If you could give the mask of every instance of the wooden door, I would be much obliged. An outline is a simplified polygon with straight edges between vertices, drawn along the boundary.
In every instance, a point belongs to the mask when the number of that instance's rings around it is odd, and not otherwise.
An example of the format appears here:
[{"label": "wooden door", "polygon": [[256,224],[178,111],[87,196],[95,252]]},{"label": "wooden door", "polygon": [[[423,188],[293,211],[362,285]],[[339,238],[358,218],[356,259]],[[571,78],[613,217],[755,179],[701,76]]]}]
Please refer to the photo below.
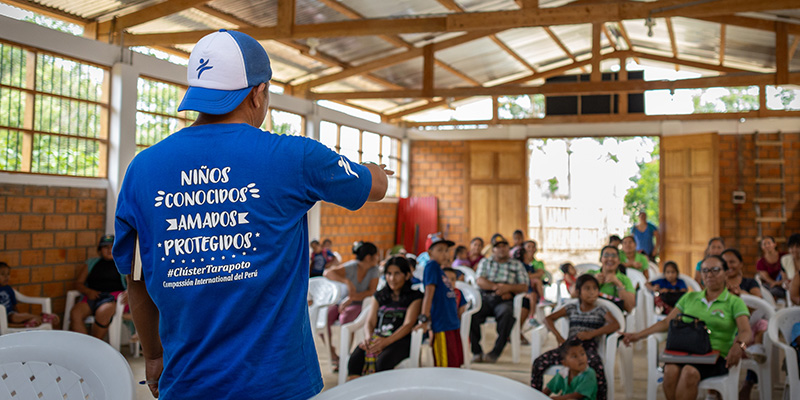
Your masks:
[{"label": "wooden door", "polygon": [[702,259],[708,240],[719,234],[719,202],[718,137],[716,133],[674,136],[666,136],[661,138],[661,224],[660,229],[663,243],[661,253],[661,261],[672,260],[676,262],[682,272],[694,276],[695,263]]},{"label": "wooden door", "polygon": [[527,184],[526,141],[471,141],[470,146],[470,168],[468,177],[469,211],[469,237],[480,236],[487,242],[494,233],[502,233],[509,241],[514,230],[519,229],[526,231],[527,223]]}]

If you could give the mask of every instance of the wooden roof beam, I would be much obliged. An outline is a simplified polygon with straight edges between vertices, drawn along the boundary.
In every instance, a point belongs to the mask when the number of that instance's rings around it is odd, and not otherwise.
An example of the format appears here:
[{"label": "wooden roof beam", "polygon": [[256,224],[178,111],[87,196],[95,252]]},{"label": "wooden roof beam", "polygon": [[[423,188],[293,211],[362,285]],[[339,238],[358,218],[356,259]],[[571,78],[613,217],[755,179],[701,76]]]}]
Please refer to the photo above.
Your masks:
[{"label": "wooden roof beam", "polygon": [[[716,0],[709,6],[671,7],[696,2],[693,0],[661,0],[653,2],[628,2],[605,4],[567,5],[555,8],[541,8],[503,11],[456,13],[441,16],[398,18],[384,18],[296,25],[290,36],[278,34],[276,27],[251,28],[242,31],[259,40],[276,39],[295,39],[349,36],[392,35],[406,33],[502,30],[525,27],[578,24],[655,17],[679,16],[700,18],[721,16],[741,12],[796,8],[796,0],[772,0],[768,2],[752,2],[748,0]],[[145,45],[193,43],[214,30],[194,31],[154,34],[128,35],[125,40],[126,45]],[[171,0],[185,2],[202,0]]]},{"label": "wooden roof beam", "polygon": [[[486,96],[523,95],[539,94],[552,95],[602,94],[622,92],[641,92],[651,90],[667,90],[759,85],[770,85],[775,83],[777,74],[742,74],[671,81],[644,81],[640,80],[628,81],[612,81],[569,83],[552,83],[539,86],[512,86],[443,88],[435,89],[433,95],[437,97],[463,97]],[[314,93],[312,98],[318,100],[370,99],[377,98],[383,99],[390,98],[419,98],[426,97],[422,90],[413,89],[408,90],[373,92]],[[800,73],[789,73],[786,84],[800,84]]]},{"label": "wooden roof beam", "polygon": [[612,49],[616,51],[619,50],[617,45],[615,41],[613,40],[612,36],[607,28],[606,24],[604,22],[602,25],[602,29],[603,33],[606,37],[609,42]]},{"label": "wooden roof beam", "polygon": [[[131,13],[120,16],[116,16],[110,20],[99,23],[97,29],[98,38],[114,32],[120,32],[128,28],[185,10],[208,2],[208,0],[166,0],[166,1],[152,5]],[[171,43],[159,43],[168,45]]]},{"label": "wooden roof beam", "polygon": [[291,36],[295,22],[296,8],[295,0],[278,0],[278,12],[277,10],[278,17],[277,26],[278,34]]},{"label": "wooden roof beam", "polygon": [[[318,50],[315,55],[310,54],[310,47],[297,43],[291,40],[276,40],[278,42],[295,49],[305,56],[326,64],[343,68],[348,68],[351,66]],[[198,10],[238,26],[241,27],[254,27],[253,25],[237,17],[212,7],[204,4],[196,7]],[[403,87],[394,83],[370,74],[362,75],[367,79],[390,89],[402,89]],[[287,85],[287,92],[291,92],[291,86]]]},{"label": "wooden roof beam", "polygon": [[774,85],[788,84],[789,80],[788,33],[786,29],[786,23],[782,22],[776,22],[775,54],[776,72]]},{"label": "wooden roof beam", "polygon": [[[723,15],[721,16],[713,16],[692,18],[695,19],[746,28],[772,32],[776,32],[775,21],[770,20],[736,16],[732,15]],[[800,25],[794,24],[788,24],[786,28],[788,33],[794,35],[800,35]]]},{"label": "wooden roof beam", "polygon": [[600,59],[601,41],[601,23],[593,23],[592,26],[592,49],[591,47],[592,56],[590,81],[594,82],[598,82],[602,80],[602,74],[600,65],[601,57]]},{"label": "wooden roof beam", "polygon": [[[551,28],[546,26],[542,28],[555,43],[573,62],[577,62],[578,60],[556,35],[551,29]],[[586,74],[587,70],[585,67],[580,67],[581,71]]]},{"label": "wooden roof beam", "polygon": [[[618,26],[618,30],[622,36],[629,50],[634,51],[634,49],[632,45],[632,42],[629,37],[626,29],[622,20],[617,22]],[[636,56],[632,57],[637,64],[641,64],[639,58]]]},{"label": "wooden roof beam", "polygon": [[[332,82],[352,76],[398,64],[422,56],[423,52],[423,48],[414,48],[404,52],[389,56],[346,69],[337,73],[329,75],[298,85],[298,90],[305,91],[310,88]],[[473,32],[462,35],[455,38],[432,44],[433,52],[457,46],[486,36],[490,34],[496,33],[496,31],[486,31],[482,32]]]},{"label": "wooden roof beam", "polygon": [[[678,59],[678,54],[677,43],[675,38],[675,34],[671,18],[665,18],[668,31],[669,38],[673,56],[673,58]],[[675,64],[675,70],[679,72],[679,64]]]}]

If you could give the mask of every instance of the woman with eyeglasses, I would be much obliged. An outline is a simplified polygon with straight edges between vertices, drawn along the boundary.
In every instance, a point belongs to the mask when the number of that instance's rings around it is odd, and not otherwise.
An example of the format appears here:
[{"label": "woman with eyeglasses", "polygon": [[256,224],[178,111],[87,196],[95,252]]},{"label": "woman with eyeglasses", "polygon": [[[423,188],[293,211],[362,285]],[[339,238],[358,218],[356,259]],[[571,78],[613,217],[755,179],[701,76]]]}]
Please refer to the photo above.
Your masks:
[{"label": "woman with eyeglasses", "polygon": [[614,302],[619,306],[621,302],[623,311],[631,312],[635,306],[635,290],[631,281],[624,273],[620,271],[620,260],[619,253],[616,247],[608,245],[601,250],[601,269],[587,272],[596,277],[600,285],[600,290],[601,296]]},{"label": "woman with eyeglasses", "polygon": [[710,342],[713,350],[719,351],[720,356],[715,364],[665,364],[664,371],[663,389],[667,400],[696,398],[700,381],[707,378],[727,374],[728,368],[738,364],[752,336],[749,321],[749,311],[743,300],[727,291],[727,264],[721,256],[712,255],[705,258],[701,264],[701,276],[706,285],[702,292],[690,292],[681,297],[676,306],[666,318],[639,332],[624,334],[623,341],[627,346],[654,333],[667,331],[671,321],[681,314],[687,314],[702,320],[710,331]]}]

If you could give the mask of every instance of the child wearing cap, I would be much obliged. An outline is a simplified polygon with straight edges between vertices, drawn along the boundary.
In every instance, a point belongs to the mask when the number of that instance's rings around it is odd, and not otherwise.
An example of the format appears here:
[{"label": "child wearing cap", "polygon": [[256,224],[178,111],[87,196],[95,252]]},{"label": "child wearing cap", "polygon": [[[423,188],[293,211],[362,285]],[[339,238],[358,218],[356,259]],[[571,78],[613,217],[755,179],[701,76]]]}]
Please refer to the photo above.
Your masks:
[{"label": "child wearing cap", "polygon": [[460,367],[463,362],[463,352],[460,334],[460,322],[458,315],[454,286],[446,276],[442,269],[449,257],[448,251],[455,243],[446,240],[440,236],[436,235],[431,238],[431,243],[428,249],[430,259],[425,266],[424,271],[423,283],[425,287],[422,309],[419,317],[417,329],[430,327],[433,332],[432,343],[435,367]]},{"label": "child wearing cap", "polygon": [[0,261],[0,305],[4,306],[7,319],[9,323],[16,327],[17,325],[27,327],[36,327],[44,323],[58,324],[59,320],[58,316],[54,314],[44,313],[40,315],[36,315],[28,313],[21,313],[16,310],[16,305],[17,301],[14,289],[9,285],[11,268],[6,262]]}]

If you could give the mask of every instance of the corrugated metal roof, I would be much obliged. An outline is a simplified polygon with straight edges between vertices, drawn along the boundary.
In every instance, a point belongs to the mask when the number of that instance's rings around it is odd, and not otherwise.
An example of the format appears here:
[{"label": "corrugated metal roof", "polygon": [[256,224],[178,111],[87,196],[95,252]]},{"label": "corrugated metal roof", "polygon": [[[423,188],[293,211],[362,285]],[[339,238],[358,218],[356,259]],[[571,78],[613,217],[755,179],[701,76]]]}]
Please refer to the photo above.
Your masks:
[{"label": "corrugated metal roof", "polygon": [[490,81],[508,75],[527,70],[528,69],[510,55],[501,49],[498,45],[488,38],[482,38],[465,44],[440,51],[436,53],[437,57],[454,68],[481,82]]},{"label": "corrugated metal roof", "polygon": [[65,0],[37,0],[32,2],[60,10],[84,18],[94,18],[97,16],[106,14],[127,7],[135,5],[144,4],[153,0],[97,0],[87,1]]}]

